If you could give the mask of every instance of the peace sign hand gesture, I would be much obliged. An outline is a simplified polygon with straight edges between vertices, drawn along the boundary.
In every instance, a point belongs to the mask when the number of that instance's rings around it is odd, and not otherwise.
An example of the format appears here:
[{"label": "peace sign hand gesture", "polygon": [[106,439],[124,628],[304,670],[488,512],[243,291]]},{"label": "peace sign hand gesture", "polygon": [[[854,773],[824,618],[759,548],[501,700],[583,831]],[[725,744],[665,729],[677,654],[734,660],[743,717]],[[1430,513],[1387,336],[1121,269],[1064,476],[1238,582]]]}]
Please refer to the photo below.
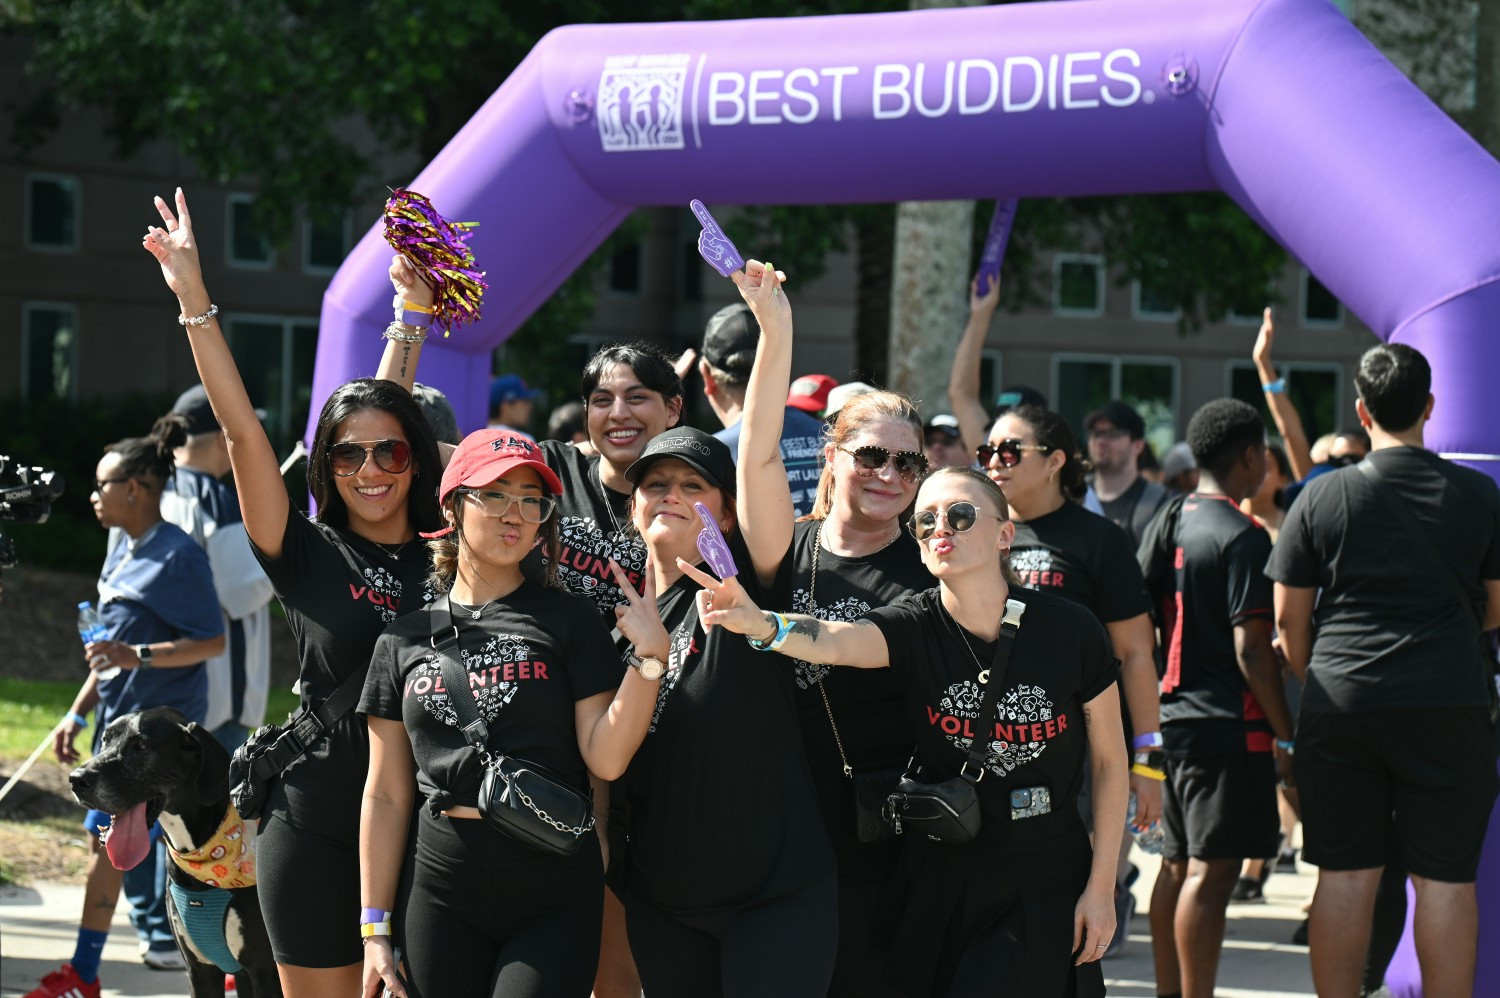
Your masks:
[{"label": "peace sign hand gesture", "polygon": [[656,605],[657,595],[654,573],[648,556],[643,572],[645,583],[644,593],[638,593],[616,561],[610,560],[610,571],[628,602],[614,607],[619,632],[632,644],[635,655],[641,658],[654,658],[666,663],[669,654],[670,640]]},{"label": "peace sign hand gesture", "polygon": [[720,580],[679,558],[677,564],[680,570],[703,586],[696,596],[700,620],[706,630],[715,626],[721,626],[734,633],[745,635],[765,636],[769,627],[765,613],[753,602],[735,577]]},{"label": "peace sign hand gesture", "polygon": [[195,291],[201,290],[203,283],[197,247],[192,228],[191,218],[183,191],[179,186],[175,192],[176,216],[160,196],[154,198],[154,203],[163,221],[163,227],[149,226],[142,242],[143,247],[155,257],[161,266],[164,278],[170,290],[180,299]]}]

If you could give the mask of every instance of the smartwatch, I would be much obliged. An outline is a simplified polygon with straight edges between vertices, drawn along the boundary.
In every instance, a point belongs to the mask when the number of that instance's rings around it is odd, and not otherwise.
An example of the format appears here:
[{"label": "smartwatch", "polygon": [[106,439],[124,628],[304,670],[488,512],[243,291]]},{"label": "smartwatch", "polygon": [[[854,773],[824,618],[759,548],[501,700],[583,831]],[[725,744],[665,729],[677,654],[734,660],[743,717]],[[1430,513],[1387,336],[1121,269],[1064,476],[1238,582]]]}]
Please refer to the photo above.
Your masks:
[{"label": "smartwatch", "polygon": [[660,680],[667,670],[665,664],[659,659],[652,657],[640,658],[632,652],[627,653],[626,660],[627,664],[638,672],[642,679],[649,681]]},{"label": "smartwatch", "polygon": [[153,664],[153,653],[150,644],[139,644],[133,648],[139,659],[139,668],[146,669],[152,668]]}]

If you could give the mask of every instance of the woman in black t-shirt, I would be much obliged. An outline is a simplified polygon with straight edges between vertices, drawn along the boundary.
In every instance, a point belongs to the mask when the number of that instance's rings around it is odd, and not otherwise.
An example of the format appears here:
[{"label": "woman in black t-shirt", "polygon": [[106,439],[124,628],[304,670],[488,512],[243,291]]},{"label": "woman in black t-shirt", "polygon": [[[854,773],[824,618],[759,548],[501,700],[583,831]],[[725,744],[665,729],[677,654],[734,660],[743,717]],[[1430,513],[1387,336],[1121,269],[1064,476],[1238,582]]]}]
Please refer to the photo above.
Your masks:
[{"label": "woman in black t-shirt", "polygon": [[[799,733],[792,670],[770,667],[741,639],[721,629],[704,631],[693,596],[700,586],[681,569],[705,560],[695,544],[704,526],[693,506],[700,502],[723,534],[746,589],[782,604],[791,596],[778,559],[767,564],[750,557],[751,528],[737,523],[735,497],[749,486],[724,442],[693,428],[676,428],[659,435],[626,472],[633,485],[631,518],[650,552],[646,568],[657,592],[655,617],[622,611],[622,630],[637,650],[668,647],[667,669],[647,736],[623,779],[629,850],[622,879],[630,942],[647,994],[655,998],[776,994],[788,998],[823,998],[838,944],[835,867]],[[761,283],[763,268],[752,260],[735,280]],[[782,485],[785,522],[790,524],[790,502]],[[759,293],[772,295],[774,276]],[[774,494],[754,498],[776,505]]]},{"label": "woman in black t-shirt", "polygon": [[[884,970],[892,985],[907,995],[1103,995],[1098,962],[1116,927],[1112,899],[1116,860],[1113,848],[1092,852],[1075,806],[1086,758],[1093,778],[1095,828],[1110,842],[1124,829],[1126,777],[1113,664],[1103,629],[1091,614],[1067,600],[1013,586],[1003,563],[1014,533],[1003,495],[993,483],[972,469],[946,468],[933,472],[919,491],[911,528],[922,543],[923,560],[940,585],[852,622],[822,622],[809,616],[764,613],[734,578],[720,582],[689,566],[684,571],[704,587],[695,599],[709,634],[731,630],[795,657],[822,663],[892,669],[902,682],[923,780],[938,781],[958,775],[972,740],[984,674],[991,664],[1007,598],[1023,601],[1027,608],[1004,677],[985,775],[976,785],[984,817],[977,841],[963,846],[933,845],[914,837],[903,838],[903,858],[887,917],[892,955]],[[1011,808],[1016,790],[1030,790],[1031,807],[1019,814]]]},{"label": "woman in black t-shirt", "polygon": [[[336,388],[321,410],[308,460],[307,479],[319,512],[316,522],[292,510],[275,454],[247,394],[203,283],[190,215],[181,189],[177,190],[175,215],[160,197],[155,200],[164,226],[149,228],[142,245],[156,257],[178,304],[198,372],[229,443],[229,452],[247,535],[281,602],[298,645],[300,692],[304,706],[319,707],[347,680],[366,669],[375,640],[390,621],[421,606],[429,558],[415,534],[441,525],[433,495],[442,470],[441,455],[406,382],[361,378]],[[356,993],[360,980],[361,954],[353,920],[359,905],[358,833],[359,793],[367,767],[368,745],[364,723],[348,711],[271,786],[257,838],[258,891],[284,993],[290,998]],[[413,378],[421,332],[393,324],[381,370],[401,367]],[[389,273],[397,294],[420,309],[431,308],[432,292],[398,256]]]},{"label": "woman in black t-shirt", "polygon": [[[756,498],[740,510],[753,561],[790,577],[792,610],[826,620],[850,621],[933,585],[917,548],[901,529],[901,517],[909,510],[926,469],[922,420],[911,400],[894,392],[872,391],[844,404],[829,432],[816,500],[811,514],[793,525],[791,492],[778,445],[790,377],[792,345],[792,314],[786,294],[765,296],[755,284],[741,286],[761,330],[746,395],[738,464],[748,494]],[[875,910],[895,868],[898,842],[860,842],[856,820],[856,781],[868,781],[874,794],[889,790],[912,753],[912,738],[906,722],[904,693],[897,677],[886,671],[840,670],[793,659],[801,733],[828,835],[839,861],[839,950],[829,994],[835,998],[878,998],[891,993],[871,940]]]},{"label": "woman in black t-shirt", "polygon": [[[584,996],[592,989],[600,927],[603,871],[597,836],[585,832],[581,850],[567,858],[539,852],[488,826],[476,808],[483,764],[460,730],[432,641],[452,623],[461,663],[478,709],[488,728],[488,749],[544,769],[583,792],[589,770],[607,780],[618,777],[644,737],[661,674],[646,667],[624,676],[608,632],[584,600],[523,576],[521,562],[539,540],[555,563],[559,538],[554,510],[562,485],[531,438],[504,427],[473,433],[457,448],[442,479],[441,503],[448,526],[432,544],[434,587],[447,593],[424,611],[398,620],[378,639],[359,710],[367,716],[371,747],[361,824],[362,924],[391,923],[404,944],[412,995]],[[381,933],[366,941],[363,995],[374,996],[384,984],[399,996],[409,993],[396,976],[391,935]],[[406,847],[416,787],[426,796],[410,851]],[[411,872],[398,888],[404,857]]]}]

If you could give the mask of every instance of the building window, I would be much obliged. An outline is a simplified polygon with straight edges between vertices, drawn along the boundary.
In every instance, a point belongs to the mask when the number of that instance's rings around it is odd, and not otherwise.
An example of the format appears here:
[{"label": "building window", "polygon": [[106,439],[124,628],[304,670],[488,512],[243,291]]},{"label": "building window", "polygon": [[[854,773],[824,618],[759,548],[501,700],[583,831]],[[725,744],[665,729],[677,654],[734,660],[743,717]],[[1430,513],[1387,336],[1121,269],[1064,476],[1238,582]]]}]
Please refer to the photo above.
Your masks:
[{"label": "building window", "polygon": [[1181,316],[1181,311],[1163,278],[1165,273],[1132,281],[1132,314],[1134,318],[1153,321],[1178,321]]},{"label": "building window", "polygon": [[1102,257],[1094,255],[1059,253],[1053,257],[1054,312],[1059,315],[1092,317],[1102,315],[1104,306],[1104,261]]},{"label": "building window", "polygon": [[1159,456],[1178,439],[1176,420],[1180,395],[1180,369],[1176,358],[1152,357],[1059,354],[1054,357],[1053,397],[1056,410],[1066,418],[1083,447],[1083,421],[1085,416],[1112,399],[1121,399],[1137,409],[1146,426],[1148,443]]},{"label": "building window", "polygon": [[79,182],[73,177],[45,174],[32,174],[26,180],[25,231],[25,244],[28,249],[64,252],[77,251],[79,244],[79,222],[81,215],[81,200]]},{"label": "building window", "polygon": [[285,455],[296,440],[301,438],[308,421],[318,331],[317,320],[303,317],[247,316],[230,317],[226,324],[232,351],[251,403],[267,412],[265,428],[278,453]]},{"label": "building window", "polygon": [[624,294],[639,294],[641,287],[641,246],[639,241],[631,241],[620,246],[612,253],[609,266],[609,287],[611,291]]},{"label": "building window", "polygon": [[1343,327],[1344,322],[1344,309],[1342,303],[1315,277],[1308,271],[1304,269],[1302,273],[1301,304],[1301,317],[1303,326],[1331,328]]},{"label": "building window", "polygon": [[350,250],[352,242],[352,226],[350,213],[346,211],[325,218],[312,217],[303,222],[303,269],[306,273],[322,275],[332,274],[337,270]]},{"label": "building window", "polygon": [[227,196],[227,230],[226,259],[231,266],[256,269],[270,269],[275,263],[275,253],[269,241],[259,234],[254,223],[253,212],[255,197],[249,194],[232,193]]},{"label": "building window", "polygon": [[[1286,394],[1299,414],[1309,445],[1321,435],[1335,431],[1345,424],[1347,419],[1343,405],[1343,368],[1337,364],[1277,363],[1278,376],[1286,379]],[[1250,361],[1236,360],[1229,362],[1226,369],[1226,394],[1256,407],[1261,413],[1271,434],[1276,434],[1275,423],[1265,402],[1265,395],[1256,369]]]},{"label": "building window", "polygon": [[24,397],[35,399],[57,398],[72,399],[76,393],[77,315],[73,305],[38,302],[23,305],[22,370],[21,390]]},{"label": "building window", "polygon": [[695,238],[684,243],[682,247],[683,270],[682,285],[682,298],[686,301],[701,301],[702,291],[704,271],[707,266],[698,250]]},{"label": "building window", "polygon": [[1004,385],[1002,381],[1003,373],[1001,350],[982,350],[980,365],[980,400],[991,400],[994,407],[998,407],[998,397]]}]

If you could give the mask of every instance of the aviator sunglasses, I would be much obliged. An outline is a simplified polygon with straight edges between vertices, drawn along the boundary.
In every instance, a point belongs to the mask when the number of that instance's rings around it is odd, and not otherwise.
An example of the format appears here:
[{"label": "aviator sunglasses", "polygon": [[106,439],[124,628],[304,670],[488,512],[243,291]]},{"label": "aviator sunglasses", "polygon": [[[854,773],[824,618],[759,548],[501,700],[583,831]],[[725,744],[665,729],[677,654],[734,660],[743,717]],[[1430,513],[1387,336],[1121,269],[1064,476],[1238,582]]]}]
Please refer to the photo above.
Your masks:
[{"label": "aviator sunglasses", "polygon": [[391,474],[401,474],[410,467],[412,454],[410,446],[405,440],[385,439],[380,441],[358,442],[349,441],[335,444],[329,448],[329,460],[333,473],[341,477],[353,476],[360,471],[371,455],[379,468]]},{"label": "aviator sunglasses", "polygon": [[909,485],[927,473],[929,465],[926,456],[920,452],[900,451],[892,452],[879,446],[864,446],[851,450],[844,448],[838,448],[854,458],[856,473],[861,477],[869,478],[877,474],[889,463],[893,464],[895,470],[901,479]]},{"label": "aviator sunglasses", "polygon": [[1026,451],[1049,452],[1052,448],[1044,445],[1026,444],[1018,438],[1007,438],[996,444],[985,443],[976,449],[976,457],[981,467],[988,466],[993,458],[998,455],[1001,467],[1012,468],[1019,464]]},{"label": "aviator sunglasses", "polygon": [[[935,533],[941,520],[945,520],[953,532],[965,532],[973,527],[981,513],[972,502],[962,501],[951,504],[944,511],[931,510],[918,511],[907,522],[908,529],[919,542],[927,539]],[[988,513],[984,513],[1002,522],[1004,518]]]}]

